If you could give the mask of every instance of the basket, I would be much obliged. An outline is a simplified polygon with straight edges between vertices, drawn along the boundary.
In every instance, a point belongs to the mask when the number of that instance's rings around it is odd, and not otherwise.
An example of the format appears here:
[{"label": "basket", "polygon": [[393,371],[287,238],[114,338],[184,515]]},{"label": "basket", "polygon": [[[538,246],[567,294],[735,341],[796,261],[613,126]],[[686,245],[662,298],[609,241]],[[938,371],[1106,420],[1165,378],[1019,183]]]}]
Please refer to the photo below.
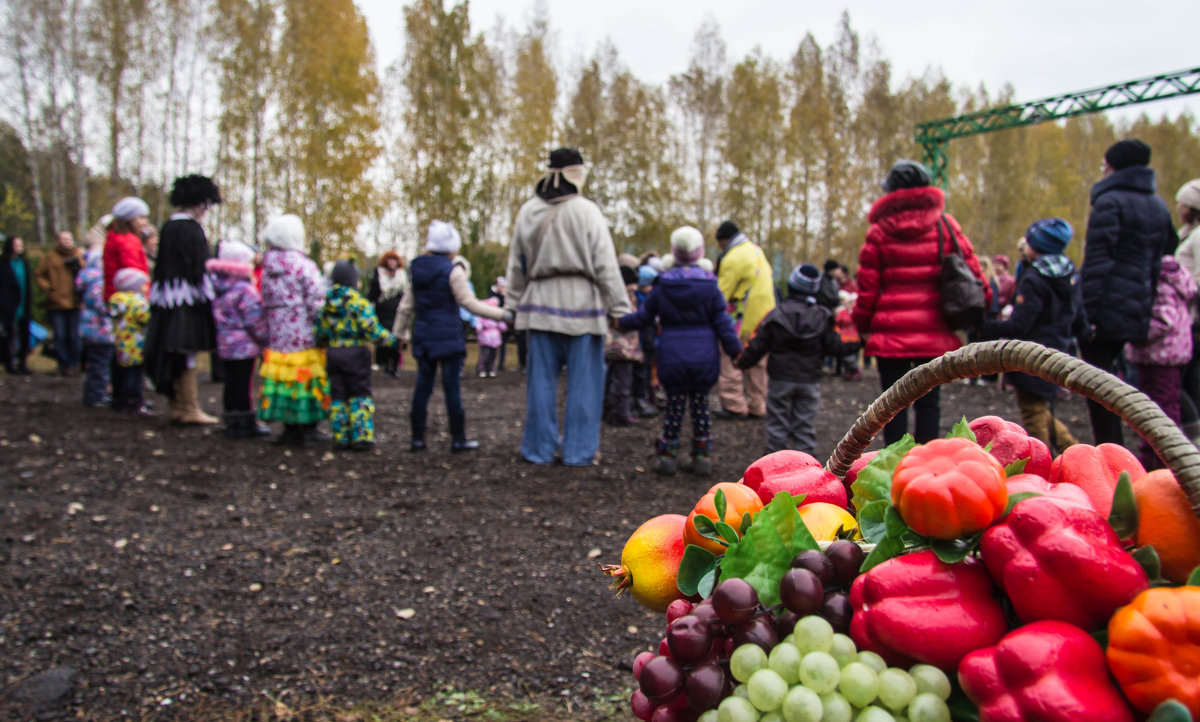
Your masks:
[{"label": "basket", "polygon": [[1029,341],[1003,340],[969,344],[911,370],[873,402],[839,442],[825,467],[841,479],[880,430],[898,413],[937,386],[955,380],[1011,371],[1021,372],[1049,381],[1098,403],[1118,415],[1145,439],[1172,472],[1187,496],[1194,513],[1200,518],[1200,452],[1150,398],[1120,379],[1073,356]]}]

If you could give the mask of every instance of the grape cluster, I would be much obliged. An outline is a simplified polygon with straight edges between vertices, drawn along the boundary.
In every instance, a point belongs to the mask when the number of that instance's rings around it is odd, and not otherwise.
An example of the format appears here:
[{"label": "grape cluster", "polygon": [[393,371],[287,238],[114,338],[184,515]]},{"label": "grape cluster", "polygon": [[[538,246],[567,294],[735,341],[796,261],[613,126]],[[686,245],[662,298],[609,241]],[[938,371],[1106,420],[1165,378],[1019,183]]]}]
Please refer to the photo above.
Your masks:
[{"label": "grape cluster", "polygon": [[[729,708],[731,699],[747,699],[748,679],[740,677],[733,660],[758,652],[766,669],[769,662],[798,671],[804,650],[793,640],[818,621],[831,637],[836,636],[843,649],[848,642],[852,654],[857,654],[852,641],[846,636],[852,612],[846,594],[864,559],[863,551],[855,542],[837,541],[824,552],[808,550],[797,555],[779,585],[782,609],[764,609],[753,586],[741,579],[726,579],[716,586],[711,597],[694,605],[684,599],[673,602],[666,611],[668,627],[657,654],[648,651],[637,655],[632,668],[639,685],[631,697],[632,712],[638,719],[656,722],[692,722],[699,719],[717,720],[717,710]],[[790,675],[782,676],[784,697],[788,694],[788,685],[798,682]],[[752,718],[744,715],[730,720],[759,719],[757,711]],[[836,665],[831,672],[840,673],[841,667]],[[790,721],[786,715],[778,719]]]}]

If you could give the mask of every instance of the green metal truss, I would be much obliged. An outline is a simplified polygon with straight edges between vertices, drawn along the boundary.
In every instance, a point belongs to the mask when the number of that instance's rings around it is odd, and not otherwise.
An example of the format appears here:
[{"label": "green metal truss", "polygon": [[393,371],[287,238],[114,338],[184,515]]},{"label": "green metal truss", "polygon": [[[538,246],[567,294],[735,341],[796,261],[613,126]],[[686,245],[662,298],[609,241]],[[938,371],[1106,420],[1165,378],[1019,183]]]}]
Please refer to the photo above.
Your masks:
[{"label": "green metal truss", "polygon": [[956,138],[1024,126],[1108,110],[1114,108],[1192,94],[1200,93],[1200,67],[1047,98],[916,124],[915,141],[922,145],[924,163],[929,167],[936,185],[945,187],[949,140]]}]

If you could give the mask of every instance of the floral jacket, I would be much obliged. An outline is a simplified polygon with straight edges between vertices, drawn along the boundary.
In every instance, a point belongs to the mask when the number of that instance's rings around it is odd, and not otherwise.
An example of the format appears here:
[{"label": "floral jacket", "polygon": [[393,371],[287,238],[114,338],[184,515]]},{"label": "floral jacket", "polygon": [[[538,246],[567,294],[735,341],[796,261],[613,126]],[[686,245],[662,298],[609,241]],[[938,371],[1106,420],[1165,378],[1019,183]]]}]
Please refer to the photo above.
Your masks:
[{"label": "floral jacket", "polygon": [[1162,256],[1156,294],[1152,305],[1148,339],[1140,344],[1128,343],[1126,354],[1131,362],[1151,366],[1184,366],[1193,358],[1193,339],[1191,329],[1190,310],[1197,298],[1197,285],[1187,268],[1181,265],[1173,255]]},{"label": "floral jacket", "polygon": [[283,353],[292,353],[315,348],[314,325],[325,298],[326,282],[316,264],[300,251],[273,249],[267,250],[263,260],[262,298],[268,321],[269,337],[268,346],[271,350]]},{"label": "floral jacket", "polygon": [[220,359],[233,360],[251,359],[257,357],[268,340],[267,317],[263,310],[262,298],[248,275],[244,277],[216,270],[219,266],[210,259],[209,265],[212,284],[217,295],[212,304],[212,311],[217,333],[217,349]]},{"label": "floral jacket", "polygon": [[136,366],[144,364],[144,352],[145,330],[150,318],[150,310],[149,303],[143,295],[130,291],[116,291],[110,298],[108,304],[110,316],[115,320],[115,339],[117,364],[123,367]]},{"label": "floral jacket", "polygon": [[80,334],[82,342],[86,344],[99,345],[114,343],[113,324],[103,297],[104,271],[99,265],[87,267],[79,273],[75,280],[76,289],[81,299]]},{"label": "floral jacket", "polygon": [[396,346],[397,338],[379,324],[373,305],[357,291],[346,286],[333,285],[328,291],[315,324],[314,333],[318,345],[336,347],[353,347],[370,343],[383,346]]}]

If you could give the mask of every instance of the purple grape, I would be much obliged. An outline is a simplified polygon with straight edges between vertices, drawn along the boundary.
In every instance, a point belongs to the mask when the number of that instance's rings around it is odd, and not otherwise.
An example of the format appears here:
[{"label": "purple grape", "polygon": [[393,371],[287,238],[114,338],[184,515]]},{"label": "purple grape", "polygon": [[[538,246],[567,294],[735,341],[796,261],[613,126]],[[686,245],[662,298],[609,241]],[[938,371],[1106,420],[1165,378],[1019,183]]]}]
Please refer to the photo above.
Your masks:
[{"label": "purple grape", "polygon": [[732,637],[734,649],[748,643],[756,644],[765,651],[769,653],[772,648],[778,644],[779,639],[769,615],[759,615],[735,627]]},{"label": "purple grape", "polygon": [[787,609],[802,617],[816,613],[820,610],[824,595],[824,589],[822,583],[816,574],[806,569],[792,568],[785,572],[779,584],[779,590],[780,600]]},{"label": "purple grape", "polygon": [[719,623],[719,618],[710,600],[707,600],[695,605],[689,613],[693,616],[715,623]]},{"label": "purple grape", "polygon": [[759,604],[758,595],[754,587],[743,579],[732,578],[720,582],[715,587],[711,598],[712,606],[720,620],[725,624],[736,625],[744,623],[756,614]]},{"label": "purple grape", "polygon": [[723,667],[714,663],[704,663],[696,666],[687,673],[684,688],[684,693],[691,708],[697,712],[703,712],[711,709],[715,709],[724,697],[727,684],[727,676]]},{"label": "purple grape", "polygon": [[790,564],[791,568],[808,570],[817,576],[823,587],[832,587],[835,579],[833,561],[825,554],[818,550],[805,550],[795,556]]},{"label": "purple grape", "polygon": [[678,619],[670,625],[667,634],[668,645],[672,656],[681,663],[688,664],[699,661],[708,655],[713,645],[713,635],[708,621],[691,615],[687,615]]},{"label": "purple grape", "polygon": [[826,619],[832,626],[835,632],[844,634],[848,633],[853,612],[846,593],[839,591],[827,593],[820,608],[820,615]]},{"label": "purple grape", "polygon": [[659,705],[670,701],[680,694],[683,689],[684,681],[684,673],[679,663],[670,657],[658,656],[653,659],[649,660],[642,669],[639,681],[640,689],[649,701]]},{"label": "purple grape", "polygon": [[691,613],[693,609],[692,603],[684,599],[675,599],[667,608],[666,613],[666,617],[668,625],[672,623],[676,620]]},{"label": "purple grape", "polygon": [[865,554],[862,549],[857,543],[847,540],[838,540],[829,545],[825,553],[833,564],[834,575],[838,584],[845,589],[849,589],[850,585],[859,574],[860,569],[865,558]]},{"label": "purple grape", "polygon": [[792,633],[796,623],[801,617],[788,609],[783,609],[777,615],[775,621],[775,629],[777,636],[781,639]]}]

